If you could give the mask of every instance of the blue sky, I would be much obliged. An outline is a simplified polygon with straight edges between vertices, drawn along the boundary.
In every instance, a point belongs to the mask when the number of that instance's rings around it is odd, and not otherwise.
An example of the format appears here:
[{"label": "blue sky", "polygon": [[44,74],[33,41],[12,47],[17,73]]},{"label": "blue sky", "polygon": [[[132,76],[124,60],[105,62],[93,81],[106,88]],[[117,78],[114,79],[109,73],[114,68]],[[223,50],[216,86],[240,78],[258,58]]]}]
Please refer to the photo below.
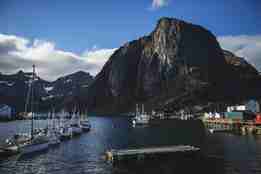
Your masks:
[{"label": "blue sky", "polygon": [[42,1],[30,0],[0,0],[0,20],[2,24],[0,28],[0,32],[6,34],[12,34],[32,39],[36,38],[54,41],[57,47],[62,49],[79,53],[83,51],[88,47],[96,45],[99,47],[112,48],[118,47],[125,42],[139,37],[152,31],[157,20],[162,16],[169,16],[183,19],[190,22],[202,25],[211,30],[216,36],[231,35],[247,35],[260,34],[261,26],[261,0],[202,0],[198,1],[192,0],[173,0],[169,1],[168,6],[155,10],[150,10],[151,0],[79,0],[75,1],[71,0],[46,0]]},{"label": "blue sky", "polygon": [[[18,40],[23,39],[27,40],[25,47],[31,49],[36,40],[41,40],[40,45],[44,45],[43,41],[50,42],[49,48],[56,51],[61,50],[65,52],[75,54],[74,56],[81,56],[89,50],[89,54],[100,49],[105,52],[111,49],[117,48],[126,42],[135,39],[149,33],[153,30],[158,19],[164,16],[179,18],[189,22],[201,25],[213,32],[217,37],[221,37],[223,46],[231,48],[243,40],[247,38],[243,44],[249,40],[254,40],[260,36],[261,32],[261,0],[202,0],[198,1],[192,0],[103,0],[44,0],[40,1],[34,0],[0,0],[0,20],[2,23],[0,27],[0,32],[3,36],[15,36]],[[233,37],[238,42],[227,45],[227,37]],[[24,67],[16,66],[16,69]],[[39,47],[39,41],[38,43],[35,47]],[[59,75],[66,74],[61,72]],[[243,56],[247,55],[240,53]]]}]

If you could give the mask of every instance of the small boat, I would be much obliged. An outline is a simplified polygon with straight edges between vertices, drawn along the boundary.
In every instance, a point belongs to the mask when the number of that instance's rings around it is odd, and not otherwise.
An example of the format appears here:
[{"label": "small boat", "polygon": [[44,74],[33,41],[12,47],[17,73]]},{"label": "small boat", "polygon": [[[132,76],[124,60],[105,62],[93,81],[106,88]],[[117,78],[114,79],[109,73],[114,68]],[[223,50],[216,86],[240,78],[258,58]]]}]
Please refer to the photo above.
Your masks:
[{"label": "small boat", "polygon": [[60,119],[62,120],[61,122],[61,126],[59,128],[59,133],[60,137],[59,137],[61,141],[67,140],[71,139],[72,135],[72,133],[70,129],[69,130],[70,126],[70,125],[66,119],[66,114],[64,110],[63,110],[60,115]]},{"label": "small boat", "polygon": [[72,136],[76,136],[81,134],[82,133],[82,129],[80,125],[80,118],[79,113],[76,112],[76,107],[75,109],[72,116],[71,121],[70,127],[69,128],[69,132],[71,132]]},{"label": "small boat", "polygon": [[86,132],[90,131],[91,127],[91,125],[88,119],[84,120],[83,119],[80,123],[80,125],[82,129],[82,131]]},{"label": "small boat", "polygon": [[20,151],[21,155],[31,154],[32,153],[39,152],[45,150],[47,150],[49,147],[49,141],[48,137],[44,135],[42,136],[38,135],[40,136],[34,137],[30,140],[31,141],[26,142],[23,144],[19,144],[18,149],[19,147],[19,153]]},{"label": "small boat", "polygon": [[136,116],[132,119],[132,123],[134,126],[137,125],[141,125],[148,124],[150,120],[150,116],[144,112],[144,106],[142,103],[142,110],[140,113],[139,110],[138,105],[136,105]]},{"label": "small boat", "polygon": [[80,126],[81,127],[83,132],[87,132],[90,131],[91,127],[90,121],[87,119],[87,111],[86,114],[82,115],[84,114],[81,115]]},{"label": "small boat", "polygon": [[52,146],[57,145],[61,143],[60,136],[60,135],[57,129],[56,130],[56,126],[54,116],[55,115],[54,112],[54,110],[51,115],[49,112],[48,116],[49,120],[48,118],[48,129],[47,133],[49,140],[49,145]]},{"label": "small boat", "polygon": [[75,136],[83,134],[82,133],[82,128],[77,124],[71,124],[71,127],[69,127],[69,132],[71,132],[72,136]]}]

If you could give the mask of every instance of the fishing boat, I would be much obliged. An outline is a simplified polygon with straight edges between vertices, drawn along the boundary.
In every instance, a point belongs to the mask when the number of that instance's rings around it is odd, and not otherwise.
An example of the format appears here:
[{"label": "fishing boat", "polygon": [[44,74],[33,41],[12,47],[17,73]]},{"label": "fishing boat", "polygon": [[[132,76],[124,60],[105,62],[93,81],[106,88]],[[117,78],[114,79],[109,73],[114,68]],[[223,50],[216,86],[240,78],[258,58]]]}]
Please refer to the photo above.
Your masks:
[{"label": "fishing boat", "polygon": [[138,103],[136,106],[136,112],[135,117],[132,119],[132,123],[135,127],[135,125],[144,125],[149,123],[150,117],[149,115],[144,112],[144,106],[142,103],[142,108],[141,113],[138,106]]},{"label": "fishing boat", "polygon": [[48,116],[49,120],[48,118],[48,131],[49,145],[52,146],[57,145],[61,143],[59,131],[58,131],[55,123],[54,114],[54,110],[51,115],[49,112]]},{"label": "fishing boat", "polygon": [[81,115],[80,126],[81,127],[83,132],[87,132],[90,131],[91,127],[90,121],[88,120],[87,115],[87,111],[86,114],[82,115],[84,114]]},{"label": "fishing boat", "polygon": [[82,131],[86,132],[90,131],[91,127],[91,125],[88,119],[84,120],[83,119],[80,123],[80,125],[82,129]]},{"label": "fishing boat", "polygon": [[71,139],[72,135],[71,128],[70,130],[70,125],[66,119],[67,115],[63,109],[60,114],[60,116],[61,124],[59,128],[60,140],[62,140],[62,141]]},{"label": "fishing boat", "polygon": [[72,135],[71,130],[70,131],[69,127],[61,127],[60,132],[60,140],[62,141],[71,139]]},{"label": "fishing boat", "polygon": [[80,117],[79,112],[76,111],[76,109],[75,107],[73,114],[72,113],[71,123],[69,129],[70,133],[71,131],[72,136],[76,136],[81,134],[82,133],[82,129],[80,123]]}]

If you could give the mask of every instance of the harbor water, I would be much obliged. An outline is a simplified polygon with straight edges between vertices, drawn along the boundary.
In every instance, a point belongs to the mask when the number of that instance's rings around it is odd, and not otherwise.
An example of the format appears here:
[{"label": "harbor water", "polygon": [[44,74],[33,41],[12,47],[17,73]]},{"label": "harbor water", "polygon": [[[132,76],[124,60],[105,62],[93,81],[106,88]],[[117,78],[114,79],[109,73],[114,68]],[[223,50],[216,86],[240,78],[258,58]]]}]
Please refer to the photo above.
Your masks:
[{"label": "harbor water", "polygon": [[[34,154],[30,156],[17,158],[16,156],[6,159],[0,159],[0,174],[15,174],[13,173],[26,174],[32,173],[39,174],[85,174],[106,173],[110,174],[123,173],[127,174],[138,173],[164,174],[177,173],[187,173],[192,174],[196,173],[233,174],[256,174],[261,173],[261,136],[255,136],[251,135],[245,136],[224,133],[208,134],[200,121],[182,121],[168,120],[156,122],[147,126],[140,126],[133,128],[129,118],[119,117],[89,117],[92,127],[91,131],[83,134],[70,140],[62,142],[61,144],[44,152]],[[111,149],[120,149],[159,146],[174,145],[180,145],[180,144],[200,147],[202,152],[198,155],[194,156],[178,156],[178,159],[174,156],[167,159],[154,161],[142,161],[134,163],[129,163],[123,166],[114,166],[103,159],[104,151]],[[30,121],[26,120],[21,120],[5,123],[0,123],[0,142],[4,142],[4,139],[15,133],[22,132],[29,132]],[[37,120],[35,125],[39,127],[44,127],[48,124],[46,120]]]}]

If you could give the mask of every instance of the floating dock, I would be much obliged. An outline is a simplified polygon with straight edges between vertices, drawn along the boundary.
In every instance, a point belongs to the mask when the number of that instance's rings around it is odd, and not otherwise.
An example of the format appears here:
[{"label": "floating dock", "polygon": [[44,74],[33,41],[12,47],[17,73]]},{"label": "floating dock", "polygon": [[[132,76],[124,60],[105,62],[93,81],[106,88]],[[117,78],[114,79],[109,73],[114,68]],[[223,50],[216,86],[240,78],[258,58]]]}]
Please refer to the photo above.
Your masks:
[{"label": "floating dock", "polygon": [[194,152],[196,152],[200,150],[200,148],[188,145],[177,145],[175,146],[166,146],[158,147],[140,148],[136,149],[116,150],[110,150],[105,153],[105,156],[107,160],[113,163],[118,162],[123,160],[134,159],[138,160],[140,159],[144,159],[152,157],[164,156],[177,153]]}]

